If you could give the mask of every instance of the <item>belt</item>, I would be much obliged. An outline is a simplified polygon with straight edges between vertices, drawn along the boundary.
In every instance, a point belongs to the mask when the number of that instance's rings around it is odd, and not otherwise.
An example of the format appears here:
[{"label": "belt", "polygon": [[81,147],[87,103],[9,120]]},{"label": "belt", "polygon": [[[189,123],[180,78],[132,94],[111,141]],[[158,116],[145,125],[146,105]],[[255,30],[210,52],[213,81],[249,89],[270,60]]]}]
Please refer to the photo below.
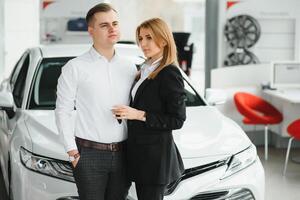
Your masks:
[{"label": "belt", "polygon": [[99,150],[115,152],[122,151],[124,148],[124,142],[112,143],[101,143],[88,140],[76,137],[75,139],[77,144],[82,147],[91,148]]}]

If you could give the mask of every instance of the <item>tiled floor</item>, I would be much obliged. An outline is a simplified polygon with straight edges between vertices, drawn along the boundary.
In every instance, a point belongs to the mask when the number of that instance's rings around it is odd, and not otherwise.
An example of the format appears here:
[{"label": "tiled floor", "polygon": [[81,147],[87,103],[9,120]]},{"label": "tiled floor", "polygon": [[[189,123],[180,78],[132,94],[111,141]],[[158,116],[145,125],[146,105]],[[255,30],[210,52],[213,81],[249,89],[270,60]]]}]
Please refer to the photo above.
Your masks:
[{"label": "tiled floor", "polygon": [[[287,173],[286,171],[286,176],[282,176],[283,172],[284,163],[285,159],[286,149],[270,148],[268,161],[264,161],[264,148],[260,147],[258,149],[258,153],[263,165],[265,170],[266,184],[266,200],[300,200],[300,165],[290,160],[288,164]],[[290,154],[290,158],[296,156],[300,156],[300,149],[298,148],[296,149],[292,149]]]}]

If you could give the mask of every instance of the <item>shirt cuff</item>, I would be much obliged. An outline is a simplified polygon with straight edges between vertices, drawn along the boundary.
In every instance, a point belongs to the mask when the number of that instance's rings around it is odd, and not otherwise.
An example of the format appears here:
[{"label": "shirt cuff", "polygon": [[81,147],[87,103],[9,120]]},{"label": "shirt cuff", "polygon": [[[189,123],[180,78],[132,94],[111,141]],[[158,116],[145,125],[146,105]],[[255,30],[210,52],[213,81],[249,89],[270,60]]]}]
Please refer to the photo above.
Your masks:
[{"label": "shirt cuff", "polygon": [[76,143],[75,142],[75,141],[65,146],[66,153],[67,152],[68,152],[72,150],[78,150],[77,147]]}]

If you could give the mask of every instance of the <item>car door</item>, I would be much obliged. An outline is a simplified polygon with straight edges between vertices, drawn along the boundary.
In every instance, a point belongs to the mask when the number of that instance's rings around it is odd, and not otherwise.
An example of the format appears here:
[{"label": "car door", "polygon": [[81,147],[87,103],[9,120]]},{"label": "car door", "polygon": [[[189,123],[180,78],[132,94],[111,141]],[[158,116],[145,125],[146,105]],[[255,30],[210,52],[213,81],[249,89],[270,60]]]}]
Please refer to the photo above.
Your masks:
[{"label": "car door", "polygon": [[29,52],[25,52],[20,59],[16,65],[9,79],[7,90],[12,93],[14,99],[15,109],[15,114],[12,118],[8,116],[6,111],[0,110],[0,153],[1,166],[3,174],[5,181],[9,180],[8,179],[8,170],[9,150],[9,146],[11,137],[16,126],[17,119],[19,118],[20,114],[21,107],[23,99],[25,85],[25,81],[27,76],[28,69],[30,61],[30,57]]}]

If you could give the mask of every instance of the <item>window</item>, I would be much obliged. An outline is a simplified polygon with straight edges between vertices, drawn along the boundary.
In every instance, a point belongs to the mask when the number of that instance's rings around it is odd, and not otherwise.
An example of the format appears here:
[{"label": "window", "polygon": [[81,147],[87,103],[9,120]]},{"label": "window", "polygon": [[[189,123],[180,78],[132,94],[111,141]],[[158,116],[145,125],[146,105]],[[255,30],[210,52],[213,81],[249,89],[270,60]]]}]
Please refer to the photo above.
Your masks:
[{"label": "window", "polygon": [[43,59],[41,63],[36,72],[31,92],[30,99],[29,108],[32,109],[40,109],[51,110],[55,108],[56,98],[56,94],[57,82],[59,77],[61,73],[61,69],[71,57],[66,57],[68,58],[47,58]]},{"label": "window", "polygon": [[13,69],[13,70],[9,78],[11,86],[13,86],[16,80],[18,74],[20,70],[21,66],[20,66],[23,61],[27,55],[29,53],[25,52],[20,58],[17,62]]},{"label": "window", "polygon": [[[23,101],[25,84],[28,70],[29,65],[30,61],[30,57],[29,54],[26,54],[24,60],[22,58],[19,64],[21,65],[19,69],[19,65],[17,65],[17,66],[13,73],[11,81],[12,86],[13,90],[13,96],[15,103],[17,107],[21,107],[22,101]],[[18,72],[19,70],[19,74]]]},{"label": "window", "polygon": [[202,99],[198,94],[186,80],[184,80],[184,84],[186,96],[187,100],[186,98],[186,105],[187,107],[198,106],[204,106],[206,105],[204,101]]},{"label": "window", "polygon": [[[40,109],[51,110],[55,108],[56,98],[56,94],[57,82],[59,77],[61,73],[61,68],[65,65],[67,61],[73,58],[68,57],[66,58],[47,58],[43,59],[41,63],[36,72],[33,83],[30,96],[29,109]],[[186,80],[184,80],[185,90],[187,98],[186,103],[187,106],[199,106],[206,105],[202,99],[191,86]]]}]

